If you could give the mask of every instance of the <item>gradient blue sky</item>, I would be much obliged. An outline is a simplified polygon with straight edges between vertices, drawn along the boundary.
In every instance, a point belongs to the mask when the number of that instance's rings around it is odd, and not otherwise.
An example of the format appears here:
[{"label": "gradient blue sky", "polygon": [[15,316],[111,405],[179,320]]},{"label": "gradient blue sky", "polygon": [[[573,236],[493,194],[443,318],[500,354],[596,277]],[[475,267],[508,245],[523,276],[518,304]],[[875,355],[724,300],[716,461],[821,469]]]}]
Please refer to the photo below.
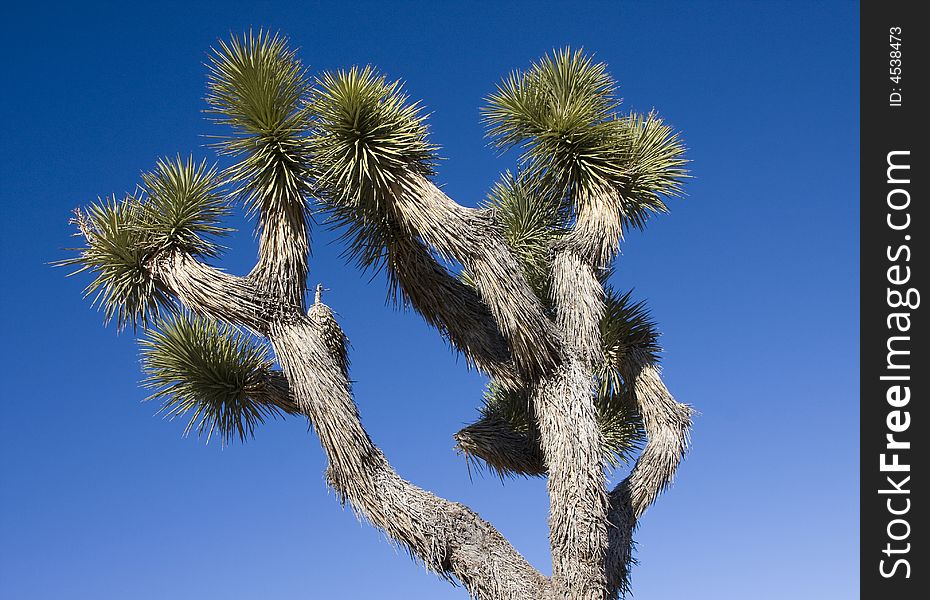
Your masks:
[{"label": "gradient blue sky", "polygon": [[[314,71],[370,63],[407,82],[409,91],[432,111],[431,128],[445,158],[438,179],[453,198],[474,206],[514,156],[497,157],[486,145],[477,109],[502,75],[562,45],[583,46],[611,65],[628,109],[656,109],[684,134],[694,164],[687,197],[626,242],[615,282],[648,300],[661,327],[666,378],[673,394],[698,408],[691,452],[673,488],[648,512],[638,532],[639,565],[632,574],[636,599],[851,598],[858,593],[858,4],[810,2],[344,3],[250,1],[186,6],[169,2],[111,5],[24,3],[3,9],[3,132],[0,159],[3,366],[5,374],[0,422],[0,597],[12,599],[465,598],[465,593],[427,573],[338,503],[323,482],[324,459],[316,439],[296,420],[269,424],[251,442],[226,448],[180,437],[182,425],[153,416],[156,406],[140,404],[138,353],[131,334],[116,335],[81,298],[82,280],[45,264],[67,255],[69,210],[101,195],[130,190],[158,157],[179,152],[211,157],[201,136],[213,127],[202,120],[205,52],[217,38],[253,26],[286,32]],[[475,416],[483,384],[415,314],[396,313],[386,306],[384,280],[364,276],[342,262],[333,234],[316,230],[310,283],[323,282],[352,342],[353,375],[364,422],[402,475],[427,488],[472,506],[501,529],[538,568],[549,572],[544,481],[470,476],[450,435]],[[239,219],[226,266],[235,273],[247,270],[255,251],[251,225]]]}]

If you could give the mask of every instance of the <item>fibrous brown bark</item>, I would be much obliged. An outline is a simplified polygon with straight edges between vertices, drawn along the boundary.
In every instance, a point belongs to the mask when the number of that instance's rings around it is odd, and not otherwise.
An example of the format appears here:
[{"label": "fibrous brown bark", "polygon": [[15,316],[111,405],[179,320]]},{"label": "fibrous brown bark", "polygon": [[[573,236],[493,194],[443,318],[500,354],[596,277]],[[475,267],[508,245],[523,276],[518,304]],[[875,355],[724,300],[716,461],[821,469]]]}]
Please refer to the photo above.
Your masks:
[{"label": "fibrous brown bark", "polygon": [[514,431],[512,425],[499,418],[492,416],[487,416],[453,434],[458,450],[470,459],[479,459],[501,476],[516,474],[529,476],[544,475],[546,471],[545,458],[540,447],[538,436],[531,437],[526,433]]},{"label": "fibrous brown bark", "polygon": [[521,267],[510,252],[489,211],[464,207],[454,202],[425,177],[410,174],[404,181],[403,189],[397,190],[394,209],[400,224],[441,255],[458,261],[474,279],[479,296],[489,309],[499,330],[510,346],[512,357],[519,371],[531,380],[548,373],[561,362],[559,335],[546,315],[541,302],[524,279]]},{"label": "fibrous brown bark", "polygon": [[[603,291],[590,268],[571,254],[569,264],[577,268],[560,279],[568,294],[560,296],[556,309],[561,322],[552,323],[486,211],[468,209],[456,204],[424,177],[414,176],[402,180],[407,184],[396,193],[394,211],[401,223],[440,254],[460,262],[475,280],[475,286],[508,343],[518,370],[535,389],[533,404],[539,426],[540,446],[548,467],[550,500],[550,543],[553,559],[553,586],[558,596],[571,599],[604,598],[605,590],[604,560],[607,542],[607,508],[600,431],[597,423],[590,364],[593,348],[599,347],[599,325]],[[582,331],[575,330],[577,320],[572,317],[578,311],[584,321]],[[582,340],[578,348],[565,340]],[[575,293],[577,284],[586,285]]]},{"label": "fibrous brown bark", "polygon": [[[149,262],[149,267],[155,280],[170,291],[184,306],[199,314],[244,326],[260,334],[266,333],[271,320],[282,308],[278,299],[264,291],[250,279],[230,275],[218,269],[208,266],[186,253],[178,251],[170,251],[155,255]],[[296,310],[297,304],[290,308]]]},{"label": "fibrous brown bark", "polygon": [[[608,542],[605,560],[608,598],[624,595],[629,589],[629,570],[633,562],[633,532],[639,519],[656,498],[671,482],[681,460],[688,449],[692,410],[689,406],[676,402],[663,383],[657,368],[642,352],[631,348],[631,370],[624,375],[633,383],[634,396],[644,420],[648,441],[629,476],[619,483],[608,495]],[[456,437],[459,448],[468,455],[482,460],[502,474],[542,475],[547,471],[540,455],[539,440],[513,431],[509,424],[483,419],[457,432]]]},{"label": "fibrous brown bark", "polygon": [[626,375],[634,384],[634,394],[645,425],[648,441],[629,476],[614,488],[609,495],[611,536],[607,560],[609,590],[613,597],[629,590],[629,569],[632,563],[632,534],[638,520],[657,497],[672,481],[679,465],[689,446],[692,410],[689,406],[676,402],[662,381],[657,368],[646,356],[633,350],[633,372]]},{"label": "fibrous brown bark", "polygon": [[500,332],[492,314],[475,290],[450,274],[447,269],[437,262],[423,243],[419,240],[402,237],[391,242],[387,249],[388,269],[392,282],[405,300],[474,364],[481,370],[503,381],[518,382],[518,376],[512,362],[509,344]]}]

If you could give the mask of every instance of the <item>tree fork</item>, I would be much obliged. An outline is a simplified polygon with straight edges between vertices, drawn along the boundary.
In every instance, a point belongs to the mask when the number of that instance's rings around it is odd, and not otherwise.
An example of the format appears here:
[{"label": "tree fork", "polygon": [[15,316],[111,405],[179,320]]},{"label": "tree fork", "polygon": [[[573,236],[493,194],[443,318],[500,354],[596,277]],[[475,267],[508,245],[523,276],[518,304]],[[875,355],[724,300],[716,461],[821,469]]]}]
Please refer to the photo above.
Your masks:
[{"label": "tree fork", "polygon": [[465,506],[442,499],[403,480],[391,467],[364,429],[339,362],[327,349],[333,342],[326,337],[341,333],[328,306],[317,302],[306,317],[272,323],[269,336],[290,386],[292,398],[312,423],[329,461],[327,479],[343,501],[348,501],[356,511],[405,547],[431,570],[447,578],[458,578],[474,598],[482,600],[522,600],[553,598],[548,580],[537,571],[489,524]]},{"label": "tree fork", "polygon": [[282,367],[282,375],[268,378],[268,401],[309,418],[328,458],[327,480],[343,501],[411,552],[430,569],[448,579],[454,576],[477,600],[526,600],[555,598],[550,581],[530,565],[495,528],[465,506],[441,498],[406,481],[397,474],[363,428],[344,368],[345,358],[334,349],[344,345],[344,336],[327,305],[315,301],[306,316],[295,310],[270,319],[263,317],[271,308],[263,306],[262,295],[250,286],[248,278],[233,277],[177,252],[153,259],[153,275],[193,311],[243,324],[268,336]]}]

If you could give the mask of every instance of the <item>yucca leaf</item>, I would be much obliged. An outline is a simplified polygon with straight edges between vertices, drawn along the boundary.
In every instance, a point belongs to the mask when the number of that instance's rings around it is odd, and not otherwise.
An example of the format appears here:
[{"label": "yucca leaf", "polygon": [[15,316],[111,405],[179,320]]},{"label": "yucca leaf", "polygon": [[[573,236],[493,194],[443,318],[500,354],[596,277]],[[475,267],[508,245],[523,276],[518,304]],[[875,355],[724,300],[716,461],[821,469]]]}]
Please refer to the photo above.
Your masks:
[{"label": "yucca leaf", "polygon": [[428,140],[428,131],[420,104],[410,101],[399,81],[390,82],[370,66],[323,74],[319,79],[309,107],[314,119],[310,138],[317,192],[321,197],[334,225],[345,227],[345,237],[349,243],[347,254],[365,268],[380,264],[392,232],[390,222],[391,197],[396,193],[400,178],[410,174],[432,175],[436,148]]},{"label": "yucca leaf", "polygon": [[240,36],[234,36],[228,41],[220,41],[210,57],[207,101],[209,108],[207,112],[232,130],[230,135],[220,137],[216,145],[221,153],[237,157],[241,160],[225,174],[228,180],[235,184],[251,210],[279,210],[303,211],[303,198],[308,186],[307,172],[308,162],[305,135],[310,124],[304,104],[310,87],[305,68],[282,36],[265,31],[249,32]]},{"label": "yucca leaf", "polygon": [[603,63],[597,63],[581,50],[566,49],[542,57],[526,73],[514,72],[498,86],[497,91],[488,97],[483,113],[488,132],[498,147],[505,148],[520,146],[523,150],[523,161],[536,177],[544,177],[548,186],[567,196],[597,189],[621,175],[622,167],[614,159],[618,134],[613,125],[613,112],[618,104],[615,94],[616,86]]},{"label": "yucca leaf", "polygon": [[603,395],[617,393],[624,388],[624,380],[632,375],[629,354],[633,350],[648,357],[650,361],[658,363],[660,350],[656,325],[652,319],[644,301],[634,302],[631,297],[632,291],[621,294],[609,286],[605,286],[605,309],[601,322],[601,334],[603,359],[596,369],[596,376]]},{"label": "yucca leaf", "polygon": [[681,196],[683,180],[689,176],[686,167],[688,162],[684,157],[685,149],[679,134],[651,111],[647,116],[634,113],[616,121],[623,141],[619,158],[625,169],[625,174],[615,183],[620,197],[619,208],[625,225],[642,229],[651,213],[668,212],[663,197]]},{"label": "yucca leaf", "polygon": [[269,399],[268,382],[273,363],[267,348],[235,328],[220,324],[214,320],[187,314],[180,314],[158,322],[140,342],[143,372],[146,376],[141,385],[154,391],[147,399],[163,402],[159,412],[170,418],[190,416],[184,434],[194,431],[208,440],[216,433],[224,444],[237,437],[242,441],[254,435],[255,428],[267,419],[282,414],[282,407]]},{"label": "yucca leaf", "polygon": [[97,201],[85,209],[77,209],[73,220],[86,243],[85,247],[76,249],[79,255],[54,263],[59,266],[72,266],[77,268],[72,274],[88,272],[94,277],[85,289],[85,296],[92,296],[94,305],[103,310],[105,323],[115,318],[119,330],[130,324],[134,328],[139,324],[146,326],[151,319],[157,317],[162,309],[173,306],[169,297],[153,278],[146,264],[153,250],[143,226],[145,212],[139,198],[129,195],[121,201],[112,196]]},{"label": "yucca leaf", "polygon": [[506,78],[488,98],[483,113],[489,136],[499,148],[520,147],[522,165],[531,176],[552,193],[569,201],[577,213],[597,196],[599,211],[604,209],[603,197],[608,197],[616,214],[608,216],[626,227],[642,227],[650,213],[667,210],[661,198],[679,193],[682,178],[686,177],[684,151],[678,136],[654,114],[622,116],[617,115],[617,87],[603,63],[597,63],[581,50],[562,49],[540,59],[525,72],[516,71]]},{"label": "yucca leaf", "polygon": [[222,219],[229,214],[229,207],[220,193],[220,184],[215,167],[208,168],[205,160],[198,164],[191,157],[184,161],[178,156],[175,160],[163,159],[158,161],[154,170],[142,175],[147,196],[142,206],[142,217],[139,224],[140,234],[151,249],[162,249],[175,248],[194,255],[213,256],[218,254],[220,247],[210,238],[227,234],[231,230],[221,226]]},{"label": "yucca leaf", "polygon": [[493,210],[495,220],[499,225],[510,250],[522,267],[527,281],[533,288],[539,298],[544,300],[548,298],[552,245],[567,232],[567,214],[557,201],[548,196],[524,172],[514,175],[508,170],[490,191],[486,206]]}]

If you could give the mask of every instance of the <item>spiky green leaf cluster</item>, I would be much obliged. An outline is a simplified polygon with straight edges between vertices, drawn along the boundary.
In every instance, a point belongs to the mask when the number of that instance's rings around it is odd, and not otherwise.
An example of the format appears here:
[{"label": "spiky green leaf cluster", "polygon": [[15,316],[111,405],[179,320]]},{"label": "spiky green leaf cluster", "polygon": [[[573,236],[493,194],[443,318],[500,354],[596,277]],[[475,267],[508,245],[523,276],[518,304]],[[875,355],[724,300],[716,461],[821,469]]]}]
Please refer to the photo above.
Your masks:
[{"label": "spiky green leaf cluster", "polygon": [[320,77],[309,106],[314,118],[310,140],[317,190],[337,226],[345,226],[350,255],[365,267],[378,263],[390,233],[387,223],[392,199],[404,177],[414,174],[428,176],[432,174],[436,148],[428,140],[428,129],[419,102],[410,102],[399,80],[390,82],[370,66],[325,74]]},{"label": "spiky green leaf cluster", "polygon": [[86,244],[75,257],[59,261],[57,265],[77,267],[73,274],[88,272],[95,277],[84,290],[86,296],[92,296],[94,305],[103,310],[105,323],[115,318],[119,329],[129,325],[145,324],[163,308],[170,305],[170,299],[152,277],[146,263],[152,249],[148,241],[146,230],[139,225],[145,220],[143,204],[133,195],[120,200],[114,196],[102,199],[83,210],[77,209],[73,220]]},{"label": "spiky green leaf cluster", "polygon": [[235,184],[251,210],[284,210],[293,213],[294,218],[305,219],[304,195],[308,190],[308,159],[305,135],[309,127],[309,117],[304,105],[310,86],[305,68],[297,58],[294,50],[289,48],[287,39],[277,34],[250,31],[240,37],[234,36],[228,42],[220,41],[208,63],[208,113],[215,115],[217,121],[230,127],[232,132],[216,144],[221,153],[242,158],[227,173],[227,177]]},{"label": "spiky green leaf cluster", "polygon": [[210,237],[226,235],[230,230],[220,225],[222,219],[228,215],[230,207],[219,192],[220,183],[216,176],[216,167],[208,168],[205,160],[197,164],[191,156],[185,162],[179,156],[174,160],[160,159],[153,171],[143,175],[146,197],[139,226],[148,246],[154,249],[176,248],[195,255],[215,256],[221,249]]},{"label": "spiky green leaf cluster", "polygon": [[557,196],[568,199],[578,211],[591,196],[607,194],[614,198],[621,222],[628,226],[641,226],[650,212],[665,209],[658,196],[678,193],[680,179],[685,176],[683,150],[679,139],[653,115],[620,117],[615,112],[619,104],[615,84],[603,63],[597,63],[581,50],[565,49],[543,57],[526,72],[512,72],[488,98],[483,112],[489,135],[500,148],[521,147],[524,167],[542,185]]},{"label": "spiky green leaf cluster", "polygon": [[620,158],[626,169],[624,176],[616,183],[621,199],[621,209],[625,221],[628,225],[642,229],[651,213],[667,213],[667,206],[662,198],[677,196],[682,193],[682,181],[688,177],[684,155],[685,149],[679,134],[651,111],[648,115],[632,113],[616,122],[623,142]]},{"label": "spiky green leaf cluster", "polygon": [[608,394],[599,393],[596,399],[598,414],[597,418],[602,438],[602,444],[606,465],[611,468],[616,468],[631,461],[647,440],[641,416],[638,411],[635,399],[629,389],[625,388]]},{"label": "spiky green leaf cluster", "polygon": [[622,169],[614,160],[617,133],[612,118],[617,102],[614,96],[615,85],[604,64],[595,62],[581,51],[565,49],[540,58],[527,73],[512,72],[489,98],[483,112],[489,134],[500,148],[522,146],[525,158],[538,172],[547,176],[551,184],[567,195],[579,188],[584,188],[619,177]]},{"label": "spiky green leaf cluster", "polygon": [[490,192],[485,206],[492,209],[495,218],[512,253],[523,269],[525,278],[540,299],[548,298],[548,288],[550,277],[551,247],[567,230],[567,215],[557,202],[548,197],[523,172],[515,176],[507,170]]},{"label": "spiky green leaf cluster", "polygon": [[216,433],[225,444],[235,438],[243,440],[254,435],[254,428],[268,418],[279,415],[282,409],[265,399],[266,384],[272,365],[268,350],[238,330],[198,316],[176,315],[160,322],[140,341],[143,372],[146,376],[142,383],[144,387],[154,390],[147,400],[160,400],[163,404],[159,411],[171,419],[189,414],[189,421],[184,431],[185,435],[194,430],[208,440]]},{"label": "spiky green leaf cluster", "polygon": [[75,273],[88,272],[95,276],[85,290],[85,294],[94,297],[94,304],[103,310],[106,323],[115,317],[118,327],[145,325],[163,309],[173,307],[169,297],[152,277],[150,261],[155,254],[169,250],[179,250],[195,256],[215,256],[220,248],[211,238],[229,232],[219,224],[229,211],[221,196],[215,168],[208,168],[205,162],[197,163],[191,158],[184,162],[179,156],[176,160],[160,159],[154,170],[143,175],[144,187],[135,195],[130,195],[121,200],[111,197],[99,200],[85,209],[77,209],[74,221],[86,244],[75,257],[58,262],[59,266],[77,266]]},{"label": "spiky green leaf cluster", "polygon": [[625,389],[624,381],[635,374],[631,362],[631,352],[638,352],[643,358],[657,363],[659,359],[660,347],[658,343],[658,331],[644,301],[632,301],[631,291],[621,294],[608,285],[605,289],[605,309],[600,328],[602,344],[603,359],[597,367],[595,373],[601,395],[612,395],[623,394]]}]

